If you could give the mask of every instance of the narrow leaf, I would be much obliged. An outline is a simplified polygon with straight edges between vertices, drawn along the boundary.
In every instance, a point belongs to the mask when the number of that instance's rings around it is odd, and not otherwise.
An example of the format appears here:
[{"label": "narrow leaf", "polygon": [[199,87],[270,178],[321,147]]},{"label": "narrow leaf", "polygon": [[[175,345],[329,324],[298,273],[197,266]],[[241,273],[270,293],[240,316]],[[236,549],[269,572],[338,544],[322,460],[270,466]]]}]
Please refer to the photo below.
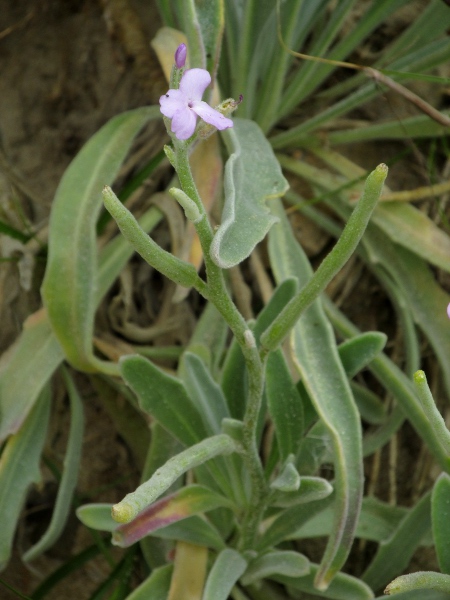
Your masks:
[{"label": "narrow leaf", "polygon": [[173,569],[173,565],[166,565],[152,571],[151,575],[130,594],[127,596],[127,600],[167,600]]},{"label": "narrow leaf", "polygon": [[152,536],[168,540],[179,540],[213,549],[219,552],[224,549],[225,543],[218,531],[209,521],[202,517],[195,515],[166,526],[157,530]]},{"label": "narrow leaf", "polygon": [[201,417],[189,396],[181,380],[169,375],[143,357],[136,355],[124,356],[120,361],[121,374],[125,381],[137,396],[140,408],[160,422],[163,427],[171,433],[182,443],[188,446],[196,443],[207,436],[207,432]]},{"label": "narrow leaf", "polygon": [[305,556],[297,552],[291,551],[273,551],[262,555],[253,561],[250,565],[242,579],[242,584],[247,585],[264,578],[269,578],[274,575],[277,576],[282,575],[290,577],[302,577],[310,573],[310,562]]},{"label": "narrow leaf", "polygon": [[1,532],[0,541],[0,571],[4,568],[10,557],[15,530],[29,486],[40,481],[40,459],[46,436],[50,412],[50,389],[45,387],[19,432],[10,437],[3,450],[0,460],[0,528]]},{"label": "narrow leaf", "polygon": [[280,457],[283,463],[292,453],[296,457],[300,448],[304,424],[302,402],[296,387],[293,382],[287,365],[281,350],[269,354],[266,371],[266,389],[268,408],[274,425]]},{"label": "narrow leaf", "polygon": [[112,513],[114,519],[121,523],[127,523],[134,519],[139,513],[151,504],[160,496],[183,474],[189,470],[194,468],[219,455],[227,455],[237,450],[236,443],[224,433],[204,440],[182,452],[167,461],[163,466],[156,470],[150,479],[138,487],[136,491],[129,494],[119,503],[113,506]]},{"label": "narrow leaf", "polygon": [[[318,299],[305,312],[293,330],[292,341],[295,363],[316,410],[326,427],[332,441],[335,473],[335,521],[320,568],[316,577],[316,587],[324,591],[344,563],[349,553],[358,519],[363,489],[361,429],[359,417],[348,382],[339,359],[331,327],[326,318]],[[312,269],[301,248],[294,238],[281,203],[274,203],[274,208],[282,223],[274,227],[269,238],[269,249],[272,267],[278,281],[289,276],[297,275],[302,285],[311,277]]]},{"label": "narrow leaf", "polygon": [[92,345],[95,305],[95,286],[97,278],[97,254],[96,223],[102,204],[101,191],[105,184],[112,183],[136,135],[146,122],[159,116],[159,107],[145,107],[118,115],[101,128],[86,144],[67,169],[58,187],[52,207],[47,268],[42,288],[42,295],[52,327],[68,359],[78,369],[90,372],[100,370],[118,374],[114,365],[100,361],[93,356]]},{"label": "narrow leaf", "polygon": [[113,537],[113,544],[122,547],[128,547],[137,541],[159,529],[197,514],[209,511],[220,506],[228,506],[229,502],[223,497],[200,485],[191,485],[165,497],[151,505],[140,513],[136,518],[114,530]]},{"label": "narrow leaf", "polygon": [[63,376],[69,395],[70,402],[71,418],[63,471],[51,520],[48,528],[40,540],[23,555],[23,560],[27,562],[35,559],[53,544],[60,536],[67,521],[75,489],[77,483],[82,450],[84,427],[84,418],[82,401],[68,372],[64,369]]},{"label": "narrow leaf", "polygon": [[257,124],[249,120],[235,119],[233,128],[228,130],[224,136],[230,152],[230,157],[225,166],[225,202],[222,217],[222,222],[215,234],[210,250],[211,256],[215,263],[222,268],[229,268],[242,262],[265,236],[271,227],[277,220],[265,205],[267,199],[280,197],[288,189],[288,184],[274,155],[271,147]]},{"label": "narrow leaf", "polygon": [[375,590],[380,589],[406,568],[425,534],[431,529],[431,496],[428,492],[407,514],[389,539],[381,543],[377,552],[371,563],[364,573],[362,579]]},{"label": "narrow leaf", "polygon": [[228,600],[232,588],[244,572],[247,566],[247,561],[235,550],[227,548],[218,555],[208,576],[202,598],[202,600]]},{"label": "narrow leaf", "polygon": [[363,582],[358,578],[342,573],[338,573],[333,580],[327,590],[318,591],[315,585],[317,579],[317,575],[320,571],[320,565],[310,564],[310,573],[304,576],[295,578],[282,575],[273,576],[273,579],[295,590],[318,596],[323,599],[338,600],[371,600],[374,596],[372,590]]},{"label": "narrow leaf", "polygon": [[112,504],[104,503],[94,503],[83,505],[77,508],[76,513],[77,517],[85,526],[95,530],[112,532],[121,525],[112,519],[111,512]]},{"label": "narrow leaf", "polygon": [[450,594],[450,575],[434,572],[423,571],[409,574],[398,577],[387,586],[384,593],[388,595],[395,595],[402,592],[408,592],[416,590],[431,590]]},{"label": "narrow leaf", "polygon": [[432,493],[432,524],[433,536],[440,569],[445,574],[450,575],[450,476],[443,472],[439,477],[434,485]]},{"label": "narrow leaf", "polygon": [[274,506],[285,507],[289,507],[316,501],[321,500],[329,496],[333,491],[332,485],[325,479],[317,477],[302,476],[300,480],[300,487],[297,491],[280,493],[276,497],[273,503]]},{"label": "narrow leaf", "polygon": [[23,332],[9,352],[0,358],[0,443],[10,435],[17,432],[37,400],[42,389],[64,357],[61,347],[54,336],[44,311],[40,311],[29,317],[25,322]]},{"label": "narrow leaf", "polygon": [[356,374],[368,365],[383,349],[387,341],[387,337],[384,333],[378,332],[366,332],[340,344],[338,350],[341,361],[345,371],[349,379],[353,378]]}]

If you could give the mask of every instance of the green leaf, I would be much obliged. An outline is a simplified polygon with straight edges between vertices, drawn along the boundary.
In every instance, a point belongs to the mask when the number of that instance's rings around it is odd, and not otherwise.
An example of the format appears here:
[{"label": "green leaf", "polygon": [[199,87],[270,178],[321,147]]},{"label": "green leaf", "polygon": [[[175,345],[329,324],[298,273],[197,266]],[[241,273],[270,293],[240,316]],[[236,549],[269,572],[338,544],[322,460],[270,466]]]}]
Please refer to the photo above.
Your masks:
[{"label": "green leaf", "polygon": [[205,588],[203,593],[202,600],[228,600],[232,588],[244,572],[247,566],[247,562],[237,551],[230,548],[223,549],[216,559],[206,581]]},{"label": "green leaf", "polygon": [[50,327],[44,313],[40,313],[29,318],[25,323],[23,332],[9,352],[3,355],[0,360],[0,442],[6,439],[8,435],[16,433],[19,429],[35,403],[44,386],[64,357],[63,352]]},{"label": "green leaf", "polygon": [[431,529],[431,496],[428,492],[407,514],[393,533],[390,538],[382,542],[374,558],[364,573],[362,579],[375,590],[379,590],[407,567],[415,551],[420,544],[422,539]]},{"label": "green leaf", "polygon": [[350,384],[354,398],[362,419],[368,423],[376,425],[385,422],[387,415],[386,408],[382,401],[379,397],[366,387],[352,381]]},{"label": "green leaf", "polygon": [[127,547],[161,528],[200,513],[204,513],[220,506],[229,506],[230,502],[218,494],[203,486],[194,484],[186,486],[174,493],[164,497],[138,514],[136,518],[114,530],[113,537],[113,544],[123,547]]},{"label": "green leaf", "polygon": [[[203,517],[195,515],[166,526],[156,531],[152,536],[168,540],[183,541],[205,547],[211,548],[219,552],[224,549],[225,543],[216,528],[207,520]],[[151,539],[152,543],[154,543],[154,539]]]},{"label": "green leaf", "polygon": [[15,530],[29,486],[40,481],[40,459],[47,432],[50,413],[51,396],[49,387],[45,387],[39,396],[38,400],[25,421],[19,432],[10,437],[3,450],[0,460],[0,487],[2,491],[0,495],[0,527],[1,531],[0,542],[0,571],[4,568],[10,557]]},{"label": "green leaf", "polygon": [[235,119],[233,128],[228,130],[224,135],[230,154],[225,167],[225,200],[221,223],[214,236],[210,251],[213,260],[220,268],[229,268],[243,261],[266,235],[270,228],[277,220],[265,205],[265,200],[279,197],[287,190],[288,184],[268,142],[257,124],[252,121],[244,119]]},{"label": "green leaf", "polygon": [[333,487],[327,480],[317,477],[302,476],[300,479],[300,487],[297,491],[280,493],[276,496],[273,502],[273,506],[285,507],[289,507],[316,501],[321,500],[329,496],[333,491]]},{"label": "green leaf", "polygon": [[96,223],[102,204],[101,192],[105,184],[111,184],[128,152],[137,133],[150,119],[159,117],[159,107],[144,107],[116,116],[98,131],[85,145],[66,170],[57,190],[51,211],[49,247],[47,267],[42,289],[42,294],[51,325],[68,359],[76,368],[90,372],[101,371],[117,374],[117,366],[94,358],[92,349],[97,273],[97,252]]},{"label": "green leaf", "polygon": [[301,398],[291,377],[290,372],[281,350],[269,354],[266,370],[266,393],[269,412],[274,425],[280,457],[283,463],[292,453],[296,457],[300,449],[304,425],[303,410]]},{"label": "green leaf", "polygon": [[310,573],[304,576],[295,578],[281,575],[272,577],[276,580],[294,590],[299,590],[306,593],[318,596],[322,599],[339,600],[371,600],[374,596],[372,590],[363,582],[359,579],[343,573],[337,573],[327,590],[318,590],[315,586],[317,575],[320,571],[320,566],[311,563],[310,568]]},{"label": "green leaf", "polygon": [[338,346],[339,356],[345,371],[349,379],[353,378],[356,374],[366,367],[383,349],[387,341],[387,337],[384,333],[378,332],[366,332],[349,340],[344,342]]},{"label": "green leaf", "polygon": [[76,514],[78,518],[85,526],[96,530],[112,532],[121,525],[112,519],[111,512],[112,504],[106,503],[93,503],[80,506],[76,510]]},{"label": "green leaf", "polygon": [[27,562],[35,559],[53,544],[60,536],[67,521],[71,507],[73,496],[77,482],[82,450],[84,427],[84,418],[82,401],[72,380],[67,371],[63,369],[63,377],[69,394],[71,415],[69,434],[64,462],[64,467],[51,520],[48,528],[39,541],[30,548],[23,556],[23,560]]},{"label": "green leaf", "polygon": [[155,569],[147,579],[134,590],[131,594],[127,596],[126,600],[167,600],[169,592],[173,568],[173,565],[167,565],[162,567]]},{"label": "green leaf", "polygon": [[442,473],[437,480],[434,485],[432,493],[432,505],[431,509],[432,515],[432,526],[434,542],[440,570],[445,574],[450,575],[450,477],[447,473]]},{"label": "green leaf", "polygon": [[[247,386],[245,364],[242,353],[237,342],[234,339],[227,354],[223,368],[221,386],[227,400],[231,416],[236,419],[242,419],[245,411],[245,401]],[[296,279],[291,278],[285,280],[277,287],[268,303],[260,313],[254,326],[253,331],[257,344],[261,334],[272,322],[297,291],[298,284]]]},{"label": "green leaf", "polygon": [[402,592],[408,592],[416,590],[431,590],[450,594],[450,575],[435,572],[423,571],[401,576],[397,578],[388,585],[385,590],[385,594],[391,595],[395,595]]},{"label": "green leaf", "polygon": [[160,496],[182,475],[189,470],[194,468],[219,455],[229,455],[237,450],[236,442],[223,433],[215,436],[205,439],[168,460],[164,465],[157,469],[150,479],[142,484],[133,492],[129,494],[119,503],[113,506],[112,513],[114,519],[121,523],[129,523],[142,511],[149,506]]},{"label": "green leaf", "polygon": [[297,552],[291,551],[273,551],[262,555],[253,561],[249,566],[242,580],[243,585],[248,585],[258,580],[274,576],[282,575],[290,577],[302,577],[310,573],[310,562],[305,556]]},{"label": "green leaf", "polygon": [[181,365],[181,374],[186,390],[196,407],[203,420],[206,429],[209,435],[220,433],[222,420],[229,417],[228,406],[220,388],[212,378],[209,372],[200,358],[194,354],[187,352],[183,355]]},{"label": "green leaf", "polygon": [[[316,410],[328,430],[333,446],[335,477],[335,521],[316,580],[317,589],[325,590],[348,556],[359,515],[363,486],[361,428],[359,416],[348,382],[339,359],[332,329],[324,314],[320,300],[316,300],[305,312],[294,328],[292,335],[292,342],[295,363]],[[281,223],[274,227],[269,238],[269,253],[277,281],[296,274],[301,286],[312,276],[311,266],[293,235],[281,203],[272,203]]]},{"label": "green leaf", "polygon": [[[64,357],[64,353],[50,325],[45,312],[38,312],[26,321],[23,331],[16,342],[16,346],[11,349],[11,353],[5,354],[0,358],[0,441],[17,431],[33,406],[42,389]],[[96,290],[96,306],[97,306],[134,251],[122,236],[117,236],[100,251],[99,269]],[[138,220],[140,224],[147,232],[155,227],[162,217],[161,212],[153,207]]]},{"label": "green leaf", "polygon": [[121,374],[127,384],[137,396],[140,408],[161,423],[161,425],[182,443],[187,446],[194,444],[207,436],[207,432],[200,414],[187,393],[184,384],[178,379],[166,373],[145,358],[137,355],[130,355],[121,358],[120,363]]}]

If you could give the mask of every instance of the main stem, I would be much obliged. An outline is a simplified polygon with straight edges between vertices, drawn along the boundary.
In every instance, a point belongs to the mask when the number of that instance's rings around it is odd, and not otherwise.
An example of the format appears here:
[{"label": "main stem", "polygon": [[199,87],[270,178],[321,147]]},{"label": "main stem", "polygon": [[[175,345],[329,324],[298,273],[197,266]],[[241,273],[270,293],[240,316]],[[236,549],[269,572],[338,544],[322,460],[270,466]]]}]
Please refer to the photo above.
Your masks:
[{"label": "main stem", "polygon": [[262,464],[259,455],[256,434],[259,411],[260,413],[264,383],[264,364],[256,347],[251,348],[246,344],[245,336],[248,326],[232,300],[227,289],[222,271],[212,260],[210,256],[210,248],[213,237],[213,231],[203,204],[198,193],[190,168],[188,152],[188,144],[184,142],[175,142],[176,160],[176,170],[183,190],[196,204],[203,218],[195,226],[201,243],[205,264],[208,290],[207,299],[212,302],[223,317],[233,333],[242,351],[246,365],[248,376],[248,393],[245,413],[243,421],[243,457],[251,479],[252,485],[250,504],[247,508],[244,516],[241,546],[242,550],[252,548],[256,535],[258,525],[265,507],[266,485]]}]

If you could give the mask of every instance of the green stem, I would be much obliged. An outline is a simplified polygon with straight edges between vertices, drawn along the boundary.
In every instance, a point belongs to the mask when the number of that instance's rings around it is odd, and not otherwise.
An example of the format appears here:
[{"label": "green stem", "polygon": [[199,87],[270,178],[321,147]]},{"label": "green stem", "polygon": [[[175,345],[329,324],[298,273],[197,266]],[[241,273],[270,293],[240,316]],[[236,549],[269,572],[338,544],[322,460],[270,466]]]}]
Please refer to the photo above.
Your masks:
[{"label": "green stem", "polygon": [[176,168],[182,189],[195,203],[201,215],[201,219],[195,224],[196,230],[202,247],[207,277],[207,292],[205,296],[217,309],[223,317],[230,328],[241,348],[245,361],[248,374],[248,392],[245,415],[243,421],[243,457],[252,482],[252,491],[249,506],[244,517],[242,545],[246,547],[251,547],[255,536],[260,518],[265,507],[266,485],[262,464],[259,455],[256,434],[258,418],[261,407],[264,384],[264,364],[260,357],[256,345],[252,347],[248,345],[245,335],[249,330],[245,321],[233,302],[227,289],[222,271],[212,260],[210,254],[210,248],[213,238],[213,231],[195,184],[189,164],[188,143],[175,141]]},{"label": "green stem", "polygon": [[267,330],[261,335],[261,357],[266,356],[268,352],[276,349],[290,331],[302,314],[324,290],[326,286],[344,265],[353,253],[365,230],[371,215],[381,194],[382,189],[388,170],[387,165],[381,164],[367,177],[363,195],[356,206],[334,248],[323,261],[315,273],[304,287],[285,307]]}]

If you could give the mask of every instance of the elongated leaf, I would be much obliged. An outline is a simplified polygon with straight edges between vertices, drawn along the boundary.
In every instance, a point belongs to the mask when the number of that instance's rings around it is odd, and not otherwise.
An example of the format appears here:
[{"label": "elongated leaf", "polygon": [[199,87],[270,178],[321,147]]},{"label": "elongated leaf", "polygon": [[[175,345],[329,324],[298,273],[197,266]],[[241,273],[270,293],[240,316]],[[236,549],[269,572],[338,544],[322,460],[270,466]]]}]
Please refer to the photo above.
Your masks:
[{"label": "elongated leaf", "polygon": [[[4,354],[0,360],[0,441],[10,434],[16,432],[36,401],[42,389],[64,357],[64,353],[50,325],[45,311],[39,311],[26,320],[24,330],[16,342],[16,347],[11,349],[11,356]],[[96,307],[134,251],[122,236],[117,236],[101,250],[96,291]],[[148,232],[158,223],[162,216],[159,210],[153,207],[139,219],[140,226]]]},{"label": "elongated leaf", "polygon": [[113,537],[113,543],[121,547],[128,547],[137,541],[161,528],[190,517],[196,514],[206,512],[219,506],[228,506],[229,502],[223,497],[200,485],[192,485],[183,488],[173,494],[169,495],[154,503],[139,514],[136,518],[114,530]]},{"label": "elongated leaf", "polygon": [[235,550],[227,548],[218,555],[208,576],[202,598],[202,600],[228,600],[232,588],[244,572],[247,566],[247,561]]},{"label": "elongated leaf", "polygon": [[[242,353],[238,344],[234,341],[231,345],[226,357],[222,375],[221,387],[226,397],[231,416],[237,419],[242,419],[245,411],[245,407],[244,400],[246,396],[247,385],[245,365]],[[253,331],[257,344],[261,334],[273,321],[276,317],[296,293],[298,285],[296,279],[290,278],[280,284],[275,291],[270,300],[258,316]]]},{"label": "elongated leaf", "polygon": [[40,471],[39,467],[41,455],[46,436],[50,412],[50,389],[46,386],[41,393],[38,400],[18,433],[11,437],[3,450],[0,460],[0,527],[1,531],[0,540],[0,571],[4,568],[10,557],[15,529],[29,486],[33,483],[38,483],[40,479]]},{"label": "elongated leaf", "polygon": [[94,503],[83,505],[77,508],[76,514],[79,519],[85,526],[96,530],[112,532],[121,525],[112,519],[111,512],[112,504],[104,503]]},{"label": "elongated leaf", "polygon": [[181,380],[167,374],[148,360],[138,355],[124,356],[120,361],[121,372],[125,381],[136,394],[141,409],[159,421],[163,427],[171,433],[182,443],[188,446],[196,443],[207,436],[207,432],[197,408],[193,404]]},{"label": "elongated leaf", "polygon": [[[298,322],[293,331],[292,342],[295,363],[316,410],[327,428],[333,444],[334,458],[336,499],[335,504],[335,522],[316,581],[318,589],[325,590],[344,563],[350,549],[359,514],[363,487],[361,429],[359,417],[348,382],[339,359],[332,330],[324,314],[320,300],[316,300]],[[290,276],[297,275],[302,286],[312,275],[311,267],[302,250],[294,238],[285,216],[281,203],[272,203],[281,222],[273,229],[269,238],[269,249],[272,267],[278,281]]]},{"label": "elongated leaf", "polygon": [[402,592],[408,592],[416,590],[428,591],[431,590],[445,593],[449,596],[450,592],[450,576],[445,574],[427,571],[422,571],[401,576],[397,578],[388,585],[385,590],[385,594],[391,595],[395,595]]},{"label": "elongated leaf", "polygon": [[78,479],[78,474],[81,457],[84,428],[84,418],[82,401],[69,374],[63,370],[65,383],[69,394],[71,411],[71,418],[68,441],[64,461],[64,468],[50,524],[48,528],[40,540],[23,555],[23,560],[27,562],[33,560],[47,549],[60,537],[67,520],[71,506],[73,495]]},{"label": "elongated leaf", "polygon": [[[158,530],[153,534],[153,538],[156,537],[169,540],[179,540],[213,549],[219,552],[224,549],[225,543],[218,531],[210,522],[200,516],[194,515],[183,520],[164,527]],[[154,543],[154,539],[150,540]]]},{"label": "elongated leaf", "polygon": [[[414,590],[401,593],[395,595],[395,600],[424,600],[424,594],[423,590]],[[445,592],[441,592],[433,590],[428,590],[426,594],[426,600],[448,600],[449,595]],[[376,600],[386,600],[386,594],[381,596],[377,596]]]},{"label": "elongated leaf", "polygon": [[221,430],[222,419],[230,417],[226,401],[220,388],[214,381],[200,358],[194,354],[187,352],[183,356],[181,370],[181,374],[187,391],[203,420],[206,429],[209,435],[218,434]]},{"label": "elongated leaf", "polygon": [[115,365],[101,362],[93,356],[92,341],[95,305],[95,288],[97,277],[96,223],[102,204],[101,192],[104,185],[112,183],[136,135],[146,122],[159,116],[159,109],[155,107],[137,109],[117,116],[110,121],[88,141],[66,171],[57,190],[51,213],[48,262],[42,290],[42,294],[52,327],[69,361],[76,367],[90,372],[100,370],[117,374],[118,370]]},{"label": "elongated leaf", "polygon": [[9,353],[2,356],[0,363],[0,443],[9,435],[16,433],[29,413],[46,383],[50,378],[64,356],[62,349],[52,332],[44,311],[40,311],[27,319],[24,326],[24,330]]},{"label": "elongated leaf", "polygon": [[364,386],[363,386],[353,381],[350,384],[354,398],[362,419],[371,424],[381,424],[386,420],[387,414],[385,406],[379,397]]},{"label": "elongated leaf", "polygon": [[292,577],[302,577],[306,575],[310,572],[310,562],[305,556],[297,552],[291,551],[273,551],[262,555],[253,561],[250,565],[242,579],[242,584],[247,585],[261,579],[281,575]]},{"label": "elongated leaf", "polygon": [[427,493],[407,514],[389,539],[381,543],[376,555],[363,575],[362,579],[376,591],[386,585],[399,573],[403,571],[408,565],[410,560],[425,534],[429,532],[431,528],[431,494]]},{"label": "elongated leaf", "polygon": [[301,476],[300,487],[297,491],[281,493],[277,496],[273,502],[273,506],[288,507],[311,502],[315,502],[324,499],[332,493],[333,489],[332,485],[327,480],[317,477]]},{"label": "elongated leaf", "polygon": [[268,142],[256,123],[243,119],[235,119],[233,128],[228,130],[224,135],[231,154],[225,168],[225,202],[222,217],[222,222],[216,232],[211,245],[211,257],[217,265],[223,268],[229,268],[242,262],[265,236],[277,219],[273,216],[265,205],[266,199],[280,197],[288,189],[288,184],[283,176],[279,165]]},{"label": "elongated leaf", "polygon": [[189,470],[194,468],[219,455],[228,455],[237,450],[237,446],[234,440],[225,434],[220,434],[201,441],[168,460],[164,465],[157,469],[150,479],[142,484],[133,492],[129,494],[119,503],[115,505],[112,510],[113,518],[121,523],[129,523],[142,511],[149,506],[160,496],[183,474]]},{"label": "elongated leaf", "polygon": [[267,362],[266,377],[266,390],[269,413],[274,424],[280,457],[283,463],[291,454],[296,456],[300,449],[304,424],[302,402],[299,394],[294,384],[282,352],[279,350],[270,354]]},{"label": "elongated leaf", "polygon": [[387,337],[384,333],[378,332],[367,332],[359,336],[355,337],[339,345],[338,350],[341,361],[348,378],[352,378],[372,361],[383,349],[387,341]]},{"label": "elongated leaf", "polygon": [[374,596],[372,590],[363,582],[359,579],[343,573],[338,573],[333,580],[327,590],[318,591],[315,586],[317,575],[320,570],[319,565],[311,564],[309,574],[301,577],[295,578],[284,576],[273,576],[273,579],[286,585],[290,588],[318,596],[323,599],[338,600],[371,600]]},{"label": "elongated leaf", "polygon": [[167,565],[162,567],[155,569],[147,579],[134,590],[131,594],[127,596],[127,600],[167,600],[168,596],[173,569],[173,565]]},{"label": "elongated leaf", "polygon": [[450,575],[450,477],[447,473],[442,473],[434,485],[432,495],[432,522],[433,536],[440,569],[445,574]]}]

